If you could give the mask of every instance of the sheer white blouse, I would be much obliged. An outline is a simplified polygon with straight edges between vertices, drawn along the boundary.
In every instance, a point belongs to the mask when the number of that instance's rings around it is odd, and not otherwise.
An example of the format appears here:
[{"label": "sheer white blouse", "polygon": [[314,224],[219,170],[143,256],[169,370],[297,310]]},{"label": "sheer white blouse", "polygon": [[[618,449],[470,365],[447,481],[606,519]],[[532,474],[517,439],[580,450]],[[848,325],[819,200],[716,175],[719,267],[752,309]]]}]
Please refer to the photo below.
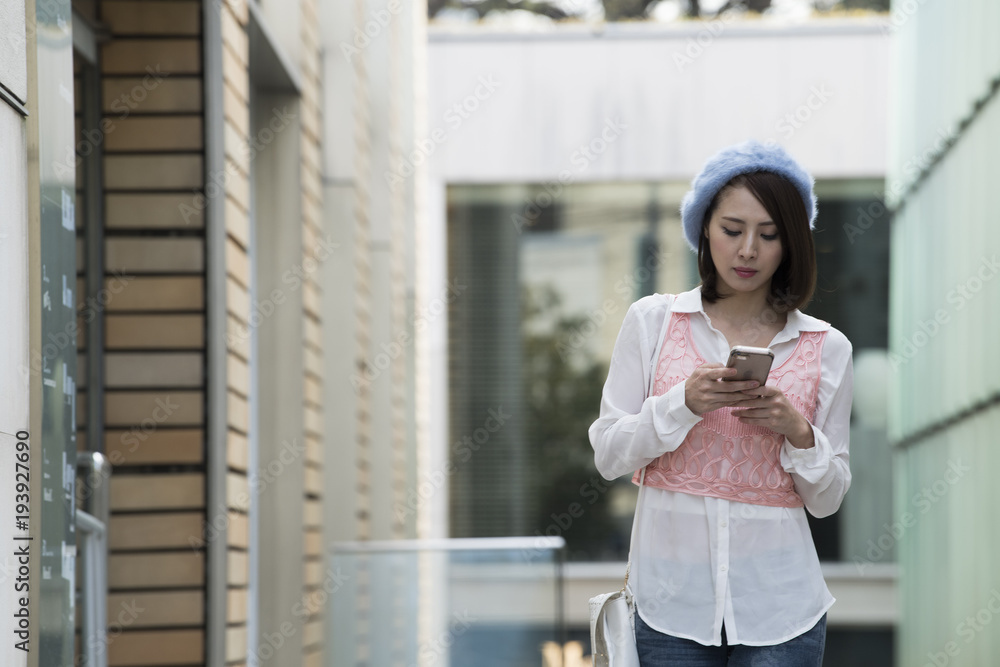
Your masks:
[{"label": "sheer white blouse", "polygon": [[[797,450],[786,438],[780,456],[783,468],[790,474],[806,509],[763,506],[646,487],[638,513],[638,531],[630,581],[640,617],[655,630],[708,645],[720,645],[723,621],[728,644],[769,645],[786,641],[810,629],[835,602],[825,583],[804,510],[821,518],[836,512],[850,485],[849,426],[853,387],[852,347],[846,336],[828,324],[796,310],[789,313],[785,327],[771,340],[775,368],[790,356],[802,331],[828,331],[821,355],[821,378],[813,429],[815,446]],[[671,311],[691,313],[691,335],[707,362],[725,364],[730,347],[724,335],[713,327],[702,307],[700,287],[677,295],[654,294],[639,300],[629,308],[616,342],[602,399],[599,417],[588,430],[598,471],[609,480],[634,472],[666,452],[675,450],[700,418],[686,406],[683,381],[660,396],[651,396],[652,378]]]}]

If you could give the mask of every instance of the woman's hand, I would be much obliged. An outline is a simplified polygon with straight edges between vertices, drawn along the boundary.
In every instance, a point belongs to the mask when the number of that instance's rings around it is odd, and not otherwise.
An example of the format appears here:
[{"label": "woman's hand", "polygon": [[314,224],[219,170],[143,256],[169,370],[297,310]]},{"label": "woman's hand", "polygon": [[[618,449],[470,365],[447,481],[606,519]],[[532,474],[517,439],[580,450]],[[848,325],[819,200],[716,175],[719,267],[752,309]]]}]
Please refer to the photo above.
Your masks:
[{"label": "woman's hand", "polygon": [[800,449],[807,449],[814,446],[812,427],[806,418],[794,408],[784,394],[776,388],[765,386],[742,391],[752,399],[743,403],[731,413],[743,423],[762,426],[786,436],[793,446]]},{"label": "woman's hand", "polygon": [[[755,399],[758,385],[757,381],[726,381],[722,379],[737,374],[736,368],[728,368],[718,364],[705,364],[695,369],[685,382],[685,403],[692,412],[699,415],[724,407],[746,404]],[[752,390],[750,394],[743,393],[744,390]]]}]

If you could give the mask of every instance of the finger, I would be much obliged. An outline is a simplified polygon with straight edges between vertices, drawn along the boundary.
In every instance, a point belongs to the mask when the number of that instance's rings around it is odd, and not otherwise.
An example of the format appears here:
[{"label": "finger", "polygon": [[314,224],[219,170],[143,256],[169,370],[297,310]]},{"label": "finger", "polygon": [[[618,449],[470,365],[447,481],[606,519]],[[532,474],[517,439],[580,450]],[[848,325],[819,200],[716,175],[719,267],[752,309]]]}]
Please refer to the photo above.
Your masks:
[{"label": "finger", "polygon": [[716,365],[716,367],[708,369],[705,375],[711,379],[724,379],[736,375],[738,371],[734,368],[730,367],[725,367]]},{"label": "finger", "polygon": [[779,393],[777,389],[766,385],[754,388],[752,392],[748,389],[742,390],[746,393],[749,393],[761,397],[768,398],[775,395]]},{"label": "finger", "polygon": [[740,392],[751,393],[755,396],[759,395],[757,392],[759,382],[751,380],[729,380],[718,384],[722,385],[716,390],[726,392]]},{"label": "finger", "polygon": [[720,399],[720,407],[734,407],[738,406],[742,409],[749,403],[755,399],[752,397],[738,392],[731,394],[727,394],[724,398]]},{"label": "finger", "polygon": [[770,422],[765,418],[761,418],[739,417],[737,420],[741,423],[749,425],[765,426],[769,426]]}]

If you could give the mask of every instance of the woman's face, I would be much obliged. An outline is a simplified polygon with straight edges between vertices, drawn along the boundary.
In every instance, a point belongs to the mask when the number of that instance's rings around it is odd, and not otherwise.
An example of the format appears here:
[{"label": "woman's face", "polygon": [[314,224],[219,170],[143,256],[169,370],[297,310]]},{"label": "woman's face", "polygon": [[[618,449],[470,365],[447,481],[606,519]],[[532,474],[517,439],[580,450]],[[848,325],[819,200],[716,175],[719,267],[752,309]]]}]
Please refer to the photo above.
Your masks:
[{"label": "woman's face", "polygon": [[761,204],[747,188],[740,186],[726,190],[711,218],[706,231],[714,264],[719,278],[717,289],[720,294],[729,294],[735,292],[751,293],[761,291],[766,295],[770,290],[771,279],[781,262],[783,254],[781,242],[776,223]]}]

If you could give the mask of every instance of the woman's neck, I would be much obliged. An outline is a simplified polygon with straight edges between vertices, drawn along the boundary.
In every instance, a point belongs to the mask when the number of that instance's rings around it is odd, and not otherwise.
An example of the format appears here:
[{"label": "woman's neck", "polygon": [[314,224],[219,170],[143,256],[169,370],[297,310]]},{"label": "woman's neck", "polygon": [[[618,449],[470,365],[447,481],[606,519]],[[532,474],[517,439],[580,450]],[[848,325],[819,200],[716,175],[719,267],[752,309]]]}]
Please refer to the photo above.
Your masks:
[{"label": "woman's neck", "polygon": [[732,325],[741,325],[756,320],[766,319],[771,322],[779,320],[784,321],[785,317],[783,313],[777,313],[767,300],[768,290],[759,290],[752,292],[730,292],[726,294],[721,294],[721,298],[710,304],[702,304],[705,308]]},{"label": "woman's neck", "polygon": [[738,292],[734,291],[724,292],[719,292],[720,299],[716,299],[714,310],[724,315],[727,319],[746,320],[760,316],[764,311],[773,310],[766,300],[770,289],[765,288],[748,292]]}]

